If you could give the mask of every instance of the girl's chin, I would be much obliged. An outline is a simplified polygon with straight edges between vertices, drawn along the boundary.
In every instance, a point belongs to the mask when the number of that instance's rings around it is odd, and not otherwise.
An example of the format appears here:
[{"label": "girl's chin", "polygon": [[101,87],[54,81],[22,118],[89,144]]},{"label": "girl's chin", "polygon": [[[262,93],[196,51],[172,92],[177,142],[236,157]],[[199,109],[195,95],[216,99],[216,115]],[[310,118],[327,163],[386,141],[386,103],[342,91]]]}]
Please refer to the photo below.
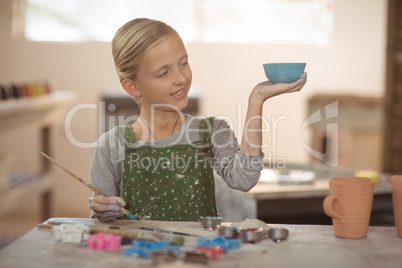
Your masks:
[{"label": "girl's chin", "polygon": [[183,111],[188,105],[188,98],[186,97],[187,98],[183,99],[181,103],[176,107],[181,111]]},{"label": "girl's chin", "polygon": [[186,99],[174,104],[158,104],[153,106],[154,109],[157,110],[169,112],[173,111],[180,112],[184,110],[188,105],[188,100],[186,97]]}]

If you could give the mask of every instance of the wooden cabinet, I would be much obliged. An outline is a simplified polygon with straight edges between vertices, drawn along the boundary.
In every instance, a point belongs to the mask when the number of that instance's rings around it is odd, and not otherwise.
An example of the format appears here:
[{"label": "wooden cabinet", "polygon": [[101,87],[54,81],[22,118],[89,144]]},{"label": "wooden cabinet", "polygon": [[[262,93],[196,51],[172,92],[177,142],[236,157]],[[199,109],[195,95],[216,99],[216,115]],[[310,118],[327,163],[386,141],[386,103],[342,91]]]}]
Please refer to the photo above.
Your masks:
[{"label": "wooden cabinet", "polygon": [[383,156],[383,171],[391,174],[402,173],[402,1],[398,0],[389,0],[388,13],[388,26],[386,76],[386,89],[385,100],[384,127]]},{"label": "wooden cabinet", "polygon": [[[62,118],[65,108],[65,102],[71,99],[72,95],[68,92],[55,92],[44,96],[0,102],[0,139],[3,141],[6,136],[13,135],[18,132],[22,132],[37,129],[40,133],[40,150],[50,155],[53,149],[54,144],[51,138],[51,130]],[[45,220],[51,217],[51,211],[53,184],[52,178],[50,175],[50,163],[47,159],[43,158],[40,163],[41,166],[38,174],[29,174],[22,172],[11,172],[8,178],[8,185],[0,191],[0,215],[16,208],[23,196],[27,195],[40,198],[41,215],[41,219]]]},{"label": "wooden cabinet", "polygon": [[[383,98],[358,96],[352,95],[330,95],[314,95],[309,99],[308,108],[308,114],[309,116],[319,112],[321,120],[313,123],[309,127],[312,131],[311,148],[315,151],[323,155],[323,159],[319,159],[312,155],[310,160],[317,162],[336,163],[338,167],[348,168],[356,170],[381,170],[382,158],[382,134],[384,110],[383,102]],[[336,104],[336,113],[329,118],[326,110],[331,104]],[[328,126],[336,124],[334,129]]]}]

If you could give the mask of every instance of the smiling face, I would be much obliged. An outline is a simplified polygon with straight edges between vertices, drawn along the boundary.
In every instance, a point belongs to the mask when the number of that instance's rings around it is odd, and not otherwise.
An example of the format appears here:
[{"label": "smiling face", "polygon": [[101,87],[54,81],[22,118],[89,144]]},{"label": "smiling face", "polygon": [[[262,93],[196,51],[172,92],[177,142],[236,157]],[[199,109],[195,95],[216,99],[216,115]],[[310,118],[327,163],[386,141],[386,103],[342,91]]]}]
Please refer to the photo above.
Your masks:
[{"label": "smiling face", "polygon": [[170,105],[177,107],[177,109],[182,110],[187,106],[188,102],[187,95],[191,86],[192,74],[190,66],[188,62],[188,55],[181,39],[177,33],[172,32],[166,39],[154,47],[144,55],[138,74],[134,80],[135,93],[143,108],[150,109],[152,104],[167,104],[166,106],[158,105],[155,109],[166,111],[173,109],[168,106]]}]

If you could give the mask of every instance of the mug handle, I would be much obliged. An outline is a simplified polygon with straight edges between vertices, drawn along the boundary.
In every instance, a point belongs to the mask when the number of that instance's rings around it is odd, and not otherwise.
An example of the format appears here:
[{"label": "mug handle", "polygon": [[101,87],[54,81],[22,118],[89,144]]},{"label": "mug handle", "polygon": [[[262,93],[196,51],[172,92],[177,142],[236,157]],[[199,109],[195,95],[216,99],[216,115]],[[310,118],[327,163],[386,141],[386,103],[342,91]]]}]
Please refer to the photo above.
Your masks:
[{"label": "mug handle", "polygon": [[325,214],[332,218],[339,219],[343,216],[337,212],[335,212],[334,207],[334,202],[339,202],[342,208],[343,206],[342,201],[335,195],[330,195],[326,196],[323,202],[323,207]]}]

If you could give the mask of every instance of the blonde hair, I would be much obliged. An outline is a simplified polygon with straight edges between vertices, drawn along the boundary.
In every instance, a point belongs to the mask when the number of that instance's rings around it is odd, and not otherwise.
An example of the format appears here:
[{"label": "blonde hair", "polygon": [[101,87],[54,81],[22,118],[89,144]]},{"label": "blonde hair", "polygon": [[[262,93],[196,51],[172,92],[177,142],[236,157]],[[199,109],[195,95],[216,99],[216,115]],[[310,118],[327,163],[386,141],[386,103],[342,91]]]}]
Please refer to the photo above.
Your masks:
[{"label": "blonde hair", "polygon": [[163,22],[144,18],[139,18],[128,22],[117,31],[111,43],[113,59],[114,59],[115,67],[121,83],[126,78],[131,79],[135,79],[140,67],[143,58],[146,53],[155,46],[165,40],[172,33],[177,33],[173,28]]}]

